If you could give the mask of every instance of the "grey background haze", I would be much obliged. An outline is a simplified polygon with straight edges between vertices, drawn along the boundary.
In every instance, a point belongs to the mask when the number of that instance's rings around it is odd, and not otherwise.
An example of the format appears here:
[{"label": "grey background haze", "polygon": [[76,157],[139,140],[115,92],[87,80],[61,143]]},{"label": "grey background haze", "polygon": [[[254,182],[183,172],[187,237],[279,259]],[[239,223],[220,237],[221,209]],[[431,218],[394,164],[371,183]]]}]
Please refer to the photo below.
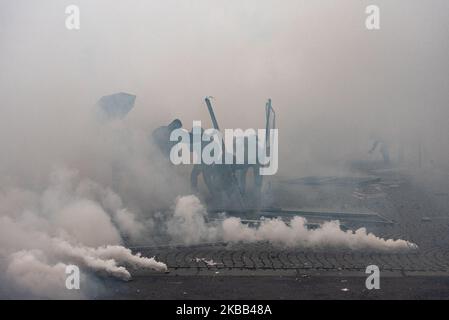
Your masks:
[{"label": "grey background haze", "polygon": [[[298,176],[339,168],[344,161],[365,158],[375,135],[390,142],[393,160],[400,144],[411,162],[416,162],[418,142],[426,152],[426,160],[445,166],[449,151],[447,122],[448,114],[449,4],[445,1],[232,1],[37,1],[10,1],[0,0],[0,86],[1,104],[0,130],[1,162],[5,170],[8,166],[26,168],[31,158],[35,168],[82,151],[83,141],[88,140],[85,124],[94,103],[100,96],[118,91],[130,92],[137,95],[136,107],[126,119],[126,126],[150,132],[152,128],[179,117],[189,129],[193,120],[202,120],[207,128],[211,125],[202,97],[214,95],[217,115],[222,128],[263,128],[265,99],[272,97],[280,130],[280,174],[296,170]],[[70,4],[80,5],[81,13],[81,30],[72,32],[65,28],[65,7]],[[365,27],[365,7],[375,3],[381,8],[381,31],[368,31]]]},{"label": "grey background haze", "polygon": [[[393,161],[397,161],[400,148],[404,154],[404,165],[415,170],[420,149],[423,165],[446,170],[449,157],[448,129],[449,1],[325,1],[207,0],[184,1],[28,0],[0,0],[0,282],[0,296],[64,297],[67,293],[62,281],[65,264],[80,262],[86,275],[95,279],[97,272],[111,274],[109,260],[161,268],[157,263],[136,257],[120,245],[132,243],[156,243],[160,234],[183,236],[180,240],[190,244],[191,236],[208,238],[215,229],[206,228],[203,204],[195,196],[176,197],[189,194],[189,167],[170,167],[151,143],[150,134],[154,128],[179,117],[189,130],[193,120],[202,120],[205,128],[211,125],[203,100],[205,96],[214,96],[217,117],[222,128],[264,128],[264,101],[272,97],[279,129],[279,176],[297,177],[318,174],[343,173],[347,162],[358,160],[380,160],[380,154],[368,155],[374,137],[382,138],[389,143]],[[137,95],[136,106],[123,121],[99,123],[94,116],[96,102],[101,96],[120,91]],[[280,234],[251,230],[231,219],[231,238],[246,236],[252,241],[266,239],[301,245],[301,233],[306,237],[311,233],[299,224],[295,230],[283,225]],[[337,226],[329,232],[325,227],[322,235],[334,245],[360,243],[359,237],[374,240],[376,246],[409,246],[405,241],[385,241],[359,232],[356,236],[344,233]],[[72,32],[65,28],[65,7],[71,4],[79,5],[81,12],[81,30]],[[369,32],[365,27],[365,7],[370,4],[380,5],[381,30]],[[100,256],[101,267],[93,268],[82,259],[87,255]],[[112,273],[122,270],[114,262]],[[105,249],[100,245],[114,245]]]}]

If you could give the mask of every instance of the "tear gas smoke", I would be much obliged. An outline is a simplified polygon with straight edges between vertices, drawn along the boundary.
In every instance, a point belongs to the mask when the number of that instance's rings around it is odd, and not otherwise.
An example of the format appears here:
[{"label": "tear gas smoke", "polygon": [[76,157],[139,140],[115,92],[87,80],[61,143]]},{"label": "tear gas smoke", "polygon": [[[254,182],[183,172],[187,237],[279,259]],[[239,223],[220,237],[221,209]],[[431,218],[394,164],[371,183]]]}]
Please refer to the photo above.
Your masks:
[{"label": "tear gas smoke", "polygon": [[[220,223],[206,223],[204,207],[195,196],[179,197],[171,212],[165,213],[177,196],[189,194],[188,180],[189,168],[170,167],[149,140],[152,129],[179,117],[185,124],[199,119],[208,124],[209,118],[201,100],[206,95],[215,95],[220,126],[231,128],[259,128],[264,125],[264,102],[271,97],[278,116],[279,140],[279,176],[301,176],[342,173],[343,163],[354,160],[372,160],[368,154],[370,133],[374,132],[390,142],[392,159],[404,158],[403,163],[415,171],[417,163],[446,170],[449,152],[448,127],[448,23],[449,1],[434,0],[431,5],[421,1],[382,1],[382,29],[369,34],[364,26],[365,4],[359,1],[344,1],[337,6],[331,1],[284,1],[280,4],[270,0],[226,1],[133,1],[79,0],[82,18],[80,31],[70,32],[64,26],[66,1],[29,1],[17,0],[0,3],[0,97],[0,266],[2,286],[38,297],[84,297],[91,292],[69,293],[64,287],[64,267],[70,263],[78,263],[94,287],[97,272],[128,280],[132,266],[164,270],[164,265],[152,259],[132,254],[124,245],[160,242],[166,235],[171,242],[192,244],[204,241],[250,242],[263,241],[286,247],[334,247],[351,249],[406,250],[415,247],[406,241],[381,239],[363,230],[341,231],[337,222],[329,222],[314,230],[307,230],[304,219],[296,218],[287,224],[279,220],[266,220],[253,229],[236,218],[228,218]],[[118,91],[131,92],[137,96],[135,109],[122,121],[98,124],[93,117],[94,102],[101,96]]]},{"label": "tear gas smoke", "polygon": [[178,198],[174,210],[173,217],[168,223],[168,231],[174,240],[189,244],[213,241],[222,241],[231,243],[267,241],[274,245],[285,247],[312,248],[332,248],[356,250],[387,251],[405,251],[418,248],[415,244],[400,239],[396,240],[380,238],[371,233],[367,233],[366,228],[361,228],[355,231],[342,231],[338,221],[325,222],[318,229],[308,229],[306,225],[306,219],[299,217],[295,217],[288,224],[279,219],[264,219],[259,226],[254,228],[242,223],[240,218],[230,217],[218,223],[208,225],[205,220],[206,210],[197,197],[192,195]]},{"label": "tear gas smoke", "polygon": [[[62,168],[55,171],[52,175],[49,186],[41,193],[25,190],[13,189],[1,194],[0,239],[0,266],[5,272],[6,282],[19,291],[28,292],[38,297],[78,297],[76,293],[69,294],[65,287],[65,267],[69,264],[75,264],[85,271],[108,275],[124,280],[128,280],[132,277],[127,267],[151,269],[159,271],[166,271],[166,265],[151,258],[143,257],[122,246],[124,235],[131,239],[136,238],[141,234],[144,223],[138,222],[132,212],[123,207],[120,197],[111,190],[104,188],[90,180],[79,178],[77,172]],[[90,281],[95,282],[92,276]]]}]

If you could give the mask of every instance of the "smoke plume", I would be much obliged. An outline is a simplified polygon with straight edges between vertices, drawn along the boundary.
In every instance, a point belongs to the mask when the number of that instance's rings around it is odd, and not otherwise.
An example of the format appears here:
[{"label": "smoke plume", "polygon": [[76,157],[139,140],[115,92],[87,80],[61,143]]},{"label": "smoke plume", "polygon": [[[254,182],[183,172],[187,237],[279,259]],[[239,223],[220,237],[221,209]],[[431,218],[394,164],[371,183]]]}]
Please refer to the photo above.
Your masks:
[{"label": "smoke plume", "polygon": [[294,217],[289,224],[279,219],[264,219],[258,227],[251,227],[243,223],[240,218],[230,217],[214,224],[207,224],[205,220],[206,210],[197,197],[191,195],[178,198],[173,214],[173,218],[169,220],[168,231],[174,240],[190,244],[214,241],[221,241],[233,243],[244,242],[249,243],[265,241],[277,246],[303,248],[331,248],[357,250],[386,251],[404,251],[416,249],[416,245],[404,240],[383,239],[367,232],[365,228],[361,228],[354,231],[349,230],[345,231],[341,230],[339,221],[324,222],[318,229],[308,229],[306,225],[307,221],[301,217]]},{"label": "smoke plume", "polygon": [[[207,223],[205,207],[195,196],[176,197],[189,194],[189,168],[171,166],[150,141],[152,130],[179,117],[187,130],[194,119],[211,126],[202,98],[211,95],[215,97],[214,105],[221,128],[264,128],[266,98],[272,98],[279,130],[279,176],[299,177],[347,172],[343,165],[354,160],[376,161],[380,154],[369,155],[370,137],[376,135],[389,143],[392,163],[416,170],[421,166],[447,171],[449,152],[448,126],[449,72],[448,1],[378,1],[382,11],[382,29],[371,32],[365,28],[366,4],[362,1],[301,1],[293,0],[199,1],[91,0],[0,1],[0,280],[7,296],[12,292],[33,297],[86,297],[96,291],[98,274],[129,280],[132,267],[164,270],[165,266],[151,258],[132,254],[126,246],[165,242],[190,244],[215,241],[232,243],[266,241],[279,246],[305,248],[326,247],[365,250],[408,250],[416,246],[406,241],[380,238],[364,230],[342,231],[336,221],[325,223],[316,230],[307,230],[305,218],[294,218],[288,223],[276,219],[266,220],[256,227],[250,227],[237,218],[225,218],[222,222]],[[123,121],[99,123],[95,120],[95,103],[101,96],[122,91],[137,95],[135,107]],[[82,270],[82,278],[92,286],[80,293],[64,289],[65,265],[78,264]],[[78,5],[81,13],[81,30],[66,30],[66,5]]]},{"label": "smoke plume", "polygon": [[[19,291],[30,293],[37,297],[78,297],[77,293],[70,293],[65,287],[65,267],[69,264],[77,265],[82,271],[129,280],[131,275],[127,267],[166,271],[166,265],[153,259],[141,256],[122,246],[124,237],[131,239],[140,237],[144,223],[136,220],[136,216],[130,211],[123,207],[120,197],[111,190],[100,186],[89,179],[80,179],[76,172],[65,168],[61,168],[52,173],[48,187],[41,193],[28,190],[12,189],[0,195],[2,201],[0,221],[0,267],[5,270],[6,282]],[[89,281],[95,281],[91,276]],[[81,295],[89,291],[85,290]]]}]

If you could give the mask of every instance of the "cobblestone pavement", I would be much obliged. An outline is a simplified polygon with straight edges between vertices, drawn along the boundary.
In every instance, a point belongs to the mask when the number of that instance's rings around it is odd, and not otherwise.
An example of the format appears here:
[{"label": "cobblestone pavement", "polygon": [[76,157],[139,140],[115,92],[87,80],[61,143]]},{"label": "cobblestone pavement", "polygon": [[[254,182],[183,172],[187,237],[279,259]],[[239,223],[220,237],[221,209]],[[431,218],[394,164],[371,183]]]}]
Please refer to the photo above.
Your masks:
[{"label": "cobblestone pavement", "polygon": [[[279,250],[247,245],[242,248],[233,248],[229,249],[217,247],[213,248],[208,247],[182,248],[159,250],[140,250],[145,256],[156,256],[157,260],[165,262],[170,269],[177,269],[181,268],[214,270],[227,269],[237,269],[262,270],[279,269],[283,270],[294,269],[335,270],[333,271],[346,270],[356,271],[365,270],[367,266],[373,264],[379,266],[380,270],[393,271],[418,271],[445,272],[449,271],[449,253],[436,250],[409,254],[364,253],[344,252],[325,252],[293,250]],[[216,265],[209,265],[205,260],[211,260]]]}]

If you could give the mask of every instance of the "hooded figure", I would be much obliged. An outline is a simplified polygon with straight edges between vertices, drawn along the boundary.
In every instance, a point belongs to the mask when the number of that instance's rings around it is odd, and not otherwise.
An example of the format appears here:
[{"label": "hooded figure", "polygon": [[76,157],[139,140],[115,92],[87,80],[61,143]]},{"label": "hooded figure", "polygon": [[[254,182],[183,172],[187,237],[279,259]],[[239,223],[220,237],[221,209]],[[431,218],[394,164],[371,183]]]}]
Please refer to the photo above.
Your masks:
[{"label": "hooded figure", "polygon": [[182,122],[178,119],[174,119],[170,124],[166,126],[162,126],[155,129],[152,134],[152,137],[154,141],[159,148],[166,157],[169,158],[172,147],[178,143],[175,141],[170,141],[170,135],[173,130],[178,129],[182,127]]}]

